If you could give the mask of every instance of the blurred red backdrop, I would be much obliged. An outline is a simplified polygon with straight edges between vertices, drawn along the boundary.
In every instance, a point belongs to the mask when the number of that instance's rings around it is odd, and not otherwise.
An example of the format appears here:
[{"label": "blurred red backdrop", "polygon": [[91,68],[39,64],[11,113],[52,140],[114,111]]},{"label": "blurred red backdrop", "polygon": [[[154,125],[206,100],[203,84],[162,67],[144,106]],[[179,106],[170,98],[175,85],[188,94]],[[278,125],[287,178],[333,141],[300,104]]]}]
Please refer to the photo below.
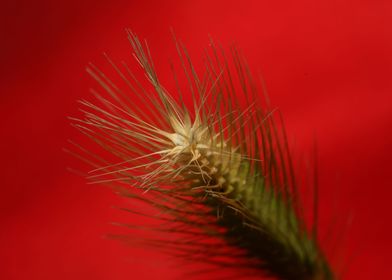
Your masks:
[{"label": "blurred red backdrop", "polygon": [[[102,53],[106,52],[114,59],[132,61],[124,29],[128,27],[148,40],[156,64],[163,74],[163,80],[170,80],[164,69],[175,55],[170,29],[183,41],[196,61],[201,57],[210,35],[225,46],[235,42],[242,50],[254,71],[262,73],[273,105],[279,107],[284,114],[290,139],[295,139],[297,151],[309,150],[309,144],[317,139],[320,164],[321,213],[335,212],[342,221],[354,218],[339,251],[350,259],[342,279],[392,279],[392,271],[389,266],[392,249],[391,201],[392,193],[390,176],[391,170],[392,78],[392,6],[390,1],[325,1],[116,1],[16,1],[2,4],[0,50],[1,161],[2,181],[0,192],[1,217],[0,234],[0,278],[5,279],[174,279],[187,270],[155,253],[150,254],[102,237],[114,228],[109,224],[124,215],[111,207],[120,200],[104,187],[86,185],[84,180],[68,172],[66,167],[79,165],[61,150],[67,146],[67,139],[82,139],[70,125],[67,116],[78,115],[76,100],[90,96],[88,90],[92,83],[84,69],[88,62],[103,63]],[[140,259],[157,255],[147,262]]]}]

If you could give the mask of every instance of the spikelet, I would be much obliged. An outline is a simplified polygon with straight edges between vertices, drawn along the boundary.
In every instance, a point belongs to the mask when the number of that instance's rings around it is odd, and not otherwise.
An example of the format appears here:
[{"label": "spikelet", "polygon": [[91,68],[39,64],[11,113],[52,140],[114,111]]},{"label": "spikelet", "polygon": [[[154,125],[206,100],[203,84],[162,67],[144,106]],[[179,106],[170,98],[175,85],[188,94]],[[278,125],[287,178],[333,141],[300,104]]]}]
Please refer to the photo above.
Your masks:
[{"label": "spikelet", "polygon": [[[128,92],[123,91],[94,66],[89,66],[88,71],[107,93],[106,99],[95,92],[100,106],[82,100],[84,119],[74,119],[74,125],[113,156],[104,159],[78,146],[86,159],[95,167],[88,176],[91,182],[109,184],[125,197],[149,204],[159,211],[159,215],[150,216],[163,222],[155,229],[167,233],[146,243],[155,246],[163,246],[173,254],[191,261],[203,261],[225,267],[237,267],[259,270],[259,274],[285,279],[333,279],[333,275],[318,245],[315,222],[311,231],[305,223],[303,216],[291,159],[282,122],[276,123],[274,110],[263,109],[247,66],[238,51],[232,49],[232,59],[235,70],[231,71],[224,53],[212,44],[213,55],[206,55],[206,65],[203,80],[197,75],[186,51],[176,42],[180,58],[188,81],[193,104],[189,107],[183,100],[184,96],[180,91],[177,99],[164,88],[156,74],[147,44],[143,45],[136,36],[129,32],[129,38],[136,58],[153,89],[150,93],[126,66],[122,70],[108,58],[109,62],[128,88]],[[123,209],[129,212],[142,214],[142,209]],[[174,240],[166,237],[174,233],[181,238]],[[246,102],[241,103],[238,97],[242,97]],[[219,240],[211,243],[210,238]],[[138,193],[134,188],[143,190]]]}]

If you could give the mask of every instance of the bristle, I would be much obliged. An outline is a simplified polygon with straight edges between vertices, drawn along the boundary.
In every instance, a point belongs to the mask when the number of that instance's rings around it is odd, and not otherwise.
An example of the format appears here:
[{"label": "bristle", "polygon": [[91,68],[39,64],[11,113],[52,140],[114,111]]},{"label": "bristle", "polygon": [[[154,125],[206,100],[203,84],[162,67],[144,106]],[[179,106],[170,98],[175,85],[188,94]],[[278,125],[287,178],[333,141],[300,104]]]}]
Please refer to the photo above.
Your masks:
[{"label": "bristle", "polygon": [[[196,260],[229,267],[240,266],[244,268],[260,269],[260,275],[276,276],[280,279],[332,279],[333,275],[318,245],[316,228],[309,232],[300,211],[300,203],[294,171],[284,129],[274,118],[275,111],[261,106],[249,69],[238,51],[232,48],[234,73],[223,51],[217,49],[212,41],[213,56],[207,55],[205,72],[200,80],[185,49],[177,42],[177,47],[193,101],[193,107],[178,102],[162,85],[155,70],[147,44],[142,44],[134,34],[129,31],[129,39],[134,50],[134,56],[144,71],[155,92],[150,95],[125,65],[125,73],[108,57],[108,61],[131,91],[127,93],[120,89],[96,67],[90,66],[87,70],[111,98],[106,98],[96,92],[100,106],[82,100],[84,119],[76,120],[75,126],[116,158],[112,163],[102,160],[96,162],[88,177],[91,182],[112,184],[122,196],[149,204],[160,211],[161,215],[152,217],[166,223],[166,227],[158,229],[165,232],[182,234],[183,240],[170,241],[160,240],[148,240],[149,244],[162,245],[172,253],[190,260]],[[150,113],[129,104],[133,98],[150,107]],[[131,191],[132,187],[140,188],[149,193],[148,197]],[[216,237],[223,245],[207,243],[209,237]],[[139,213],[138,209],[123,209],[132,213]],[[247,104],[242,104],[239,97],[243,97]],[[130,227],[147,230],[148,227]]]}]

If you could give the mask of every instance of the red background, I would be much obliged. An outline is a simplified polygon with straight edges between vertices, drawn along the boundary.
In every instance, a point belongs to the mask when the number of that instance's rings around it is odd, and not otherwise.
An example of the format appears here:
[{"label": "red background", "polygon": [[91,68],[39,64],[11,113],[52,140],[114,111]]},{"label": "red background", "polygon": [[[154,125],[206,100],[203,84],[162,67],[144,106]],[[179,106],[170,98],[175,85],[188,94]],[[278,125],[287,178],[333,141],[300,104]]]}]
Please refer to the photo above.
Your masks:
[{"label": "red background", "polygon": [[298,150],[307,149],[316,137],[319,149],[322,213],[334,212],[343,222],[353,215],[353,220],[339,251],[349,258],[343,279],[392,279],[390,264],[392,226],[391,221],[391,186],[392,58],[392,6],[390,1],[361,0],[283,1],[118,1],[39,1],[2,3],[0,19],[0,95],[1,117],[0,256],[0,279],[133,279],[172,279],[187,270],[157,255],[158,260],[140,261],[146,253],[101,237],[113,228],[108,223],[123,215],[111,207],[119,201],[108,189],[84,184],[84,180],[68,172],[66,167],[75,165],[75,160],[61,151],[69,139],[80,139],[65,117],[78,114],[76,100],[89,96],[88,89],[91,83],[84,69],[88,62],[103,63],[102,52],[108,52],[113,58],[131,60],[124,28],[129,27],[142,37],[147,38],[157,65],[167,66],[168,59],[175,57],[170,31],[171,26],[188,48],[195,61],[202,55],[202,49],[208,45],[208,34],[226,46],[236,41],[250,62],[251,68],[262,73],[273,104],[281,109],[286,119],[290,139],[295,139]]}]

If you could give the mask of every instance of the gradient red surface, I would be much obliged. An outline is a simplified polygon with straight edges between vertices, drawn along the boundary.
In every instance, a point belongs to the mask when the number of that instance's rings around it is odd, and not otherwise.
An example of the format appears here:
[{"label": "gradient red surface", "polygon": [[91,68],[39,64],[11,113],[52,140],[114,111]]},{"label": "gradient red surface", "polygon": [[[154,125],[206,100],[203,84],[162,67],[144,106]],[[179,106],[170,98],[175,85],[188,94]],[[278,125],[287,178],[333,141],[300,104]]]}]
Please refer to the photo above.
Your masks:
[{"label": "gradient red surface", "polygon": [[[75,160],[61,151],[69,139],[81,139],[80,135],[70,126],[66,116],[77,115],[77,100],[89,96],[88,88],[93,84],[84,70],[87,62],[103,63],[102,52],[107,52],[115,59],[132,60],[124,29],[128,27],[148,40],[156,64],[165,69],[169,59],[175,56],[170,31],[171,26],[188,48],[194,60],[200,58],[210,35],[224,45],[236,42],[250,62],[251,68],[262,73],[273,104],[281,109],[285,117],[290,138],[295,139],[298,150],[308,149],[315,137],[319,148],[322,213],[335,211],[342,220],[354,216],[345,240],[338,250],[351,259],[342,279],[392,279],[389,257],[392,251],[391,198],[392,88],[392,6],[390,1],[246,1],[92,1],[42,1],[2,3],[0,56],[1,156],[2,183],[0,189],[1,216],[0,235],[0,279],[174,279],[187,270],[155,253],[150,254],[101,237],[113,229],[109,223],[124,215],[111,207],[120,200],[107,189],[85,184],[84,180],[68,172],[66,167],[78,165]],[[337,200],[338,211],[332,209]]]}]

